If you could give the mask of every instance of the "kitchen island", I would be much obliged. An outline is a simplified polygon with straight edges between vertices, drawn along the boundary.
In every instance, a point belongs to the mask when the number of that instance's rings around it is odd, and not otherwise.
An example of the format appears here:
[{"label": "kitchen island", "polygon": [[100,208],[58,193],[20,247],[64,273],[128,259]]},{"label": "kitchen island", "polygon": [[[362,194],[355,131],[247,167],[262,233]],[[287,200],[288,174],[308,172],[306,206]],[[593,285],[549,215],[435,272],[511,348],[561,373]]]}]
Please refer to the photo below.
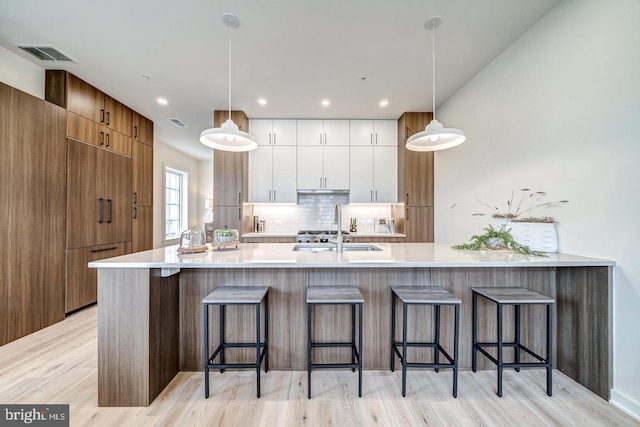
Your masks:
[{"label": "kitchen island", "polygon": [[[471,366],[471,287],[523,287],[556,298],[554,333],[554,367],[607,400],[612,379],[611,318],[613,261],[555,253],[540,257],[489,251],[458,251],[445,244],[411,243],[379,243],[377,251],[346,251],[340,254],[330,251],[293,251],[294,243],[251,243],[239,245],[237,249],[213,250],[197,254],[178,254],[174,246],[89,263],[90,267],[98,268],[99,406],[148,406],[179,371],[203,369],[202,298],[217,287],[227,285],[270,286],[269,334],[270,370],[306,370],[306,314],[305,291],[308,286],[351,284],[359,288],[365,299],[364,310],[363,364],[365,369],[389,369],[391,313],[390,285],[441,286],[461,299],[460,364],[462,370]],[[316,341],[330,336],[334,339],[347,332],[349,316],[342,306],[319,312]],[[534,308],[523,314],[523,325],[531,323],[537,326],[523,333],[523,342],[534,351],[544,351],[544,312]],[[239,307],[228,311],[228,329],[234,338],[253,338],[254,313]],[[489,340],[494,333],[495,313],[481,304],[480,340]],[[444,347],[450,346],[450,313],[443,312]],[[317,361],[335,360],[343,349],[322,349]],[[415,327],[408,340],[428,339],[431,328]],[[247,349],[240,349],[226,357],[229,361],[250,356]],[[424,324],[415,317],[431,313],[416,310],[408,320],[414,325]],[[505,339],[512,339],[513,327],[509,322],[505,328]],[[491,367],[480,357],[479,369]],[[213,326],[210,339],[217,340],[217,329]],[[416,357],[430,357],[426,354],[414,353]]]}]

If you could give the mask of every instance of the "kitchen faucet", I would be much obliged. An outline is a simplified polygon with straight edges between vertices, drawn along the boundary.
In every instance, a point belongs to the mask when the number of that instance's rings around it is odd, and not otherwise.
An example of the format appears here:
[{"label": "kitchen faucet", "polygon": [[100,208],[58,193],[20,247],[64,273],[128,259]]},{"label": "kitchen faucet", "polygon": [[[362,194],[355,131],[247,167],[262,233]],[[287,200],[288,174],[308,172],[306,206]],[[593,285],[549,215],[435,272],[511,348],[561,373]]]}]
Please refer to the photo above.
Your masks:
[{"label": "kitchen faucet", "polygon": [[335,206],[334,219],[334,224],[337,224],[337,234],[335,240],[329,240],[329,242],[336,244],[336,253],[343,253],[343,237],[341,229],[342,218],[341,215],[341,206],[338,202]]}]

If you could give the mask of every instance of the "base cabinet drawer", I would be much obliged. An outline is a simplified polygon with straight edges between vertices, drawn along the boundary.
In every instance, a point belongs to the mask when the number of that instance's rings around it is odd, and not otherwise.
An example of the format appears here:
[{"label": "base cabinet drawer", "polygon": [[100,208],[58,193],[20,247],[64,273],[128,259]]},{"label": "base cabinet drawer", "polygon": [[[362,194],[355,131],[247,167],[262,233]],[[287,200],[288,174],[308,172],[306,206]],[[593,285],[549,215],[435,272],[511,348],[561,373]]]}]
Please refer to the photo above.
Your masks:
[{"label": "base cabinet drawer", "polygon": [[131,253],[131,241],[83,248],[66,250],[66,297],[65,312],[68,313],[77,309],[96,302],[97,300],[97,269],[88,267],[88,263],[90,262]]}]

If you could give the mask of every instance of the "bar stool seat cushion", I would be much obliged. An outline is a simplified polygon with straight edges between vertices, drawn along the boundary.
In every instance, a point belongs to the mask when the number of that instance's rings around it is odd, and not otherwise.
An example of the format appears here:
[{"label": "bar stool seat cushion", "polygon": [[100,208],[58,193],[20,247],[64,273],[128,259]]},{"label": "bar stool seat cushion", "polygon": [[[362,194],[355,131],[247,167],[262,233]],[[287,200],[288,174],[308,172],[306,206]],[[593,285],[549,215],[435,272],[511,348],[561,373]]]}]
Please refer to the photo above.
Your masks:
[{"label": "bar stool seat cushion", "polygon": [[353,286],[311,286],[307,288],[306,301],[309,304],[328,304],[337,303],[352,304],[363,303],[364,299],[357,287]]},{"label": "bar stool seat cushion", "polygon": [[269,289],[267,286],[223,286],[217,288],[202,300],[203,304],[256,304],[261,302],[264,298]]},{"label": "bar stool seat cushion", "polygon": [[430,304],[434,305],[453,304],[461,304],[461,300],[442,288],[440,287],[423,287],[401,286],[392,286],[391,289],[403,303],[412,304]]}]

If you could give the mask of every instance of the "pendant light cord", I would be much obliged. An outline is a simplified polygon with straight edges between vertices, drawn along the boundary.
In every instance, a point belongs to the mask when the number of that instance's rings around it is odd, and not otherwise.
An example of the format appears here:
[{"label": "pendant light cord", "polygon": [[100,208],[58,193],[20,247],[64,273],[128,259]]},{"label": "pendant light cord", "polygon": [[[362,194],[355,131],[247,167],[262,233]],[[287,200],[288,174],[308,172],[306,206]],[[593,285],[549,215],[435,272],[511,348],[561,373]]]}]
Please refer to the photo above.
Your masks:
[{"label": "pendant light cord", "polygon": [[432,77],[433,75],[432,83],[432,95],[433,115],[433,121],[436,117],[436,106],[435,83],[436,78],[435,69],[435,26],[436,25],[432,24],[432,33],[433,31],[432,38]]},{"label": "pendant light cord", "polygon": [[231,119],[231,32],[230,34],[231,28],[229,27],[227,28],[228,34],[228,78],[229,82],[228,87],[228,117],[230,121]]}]

